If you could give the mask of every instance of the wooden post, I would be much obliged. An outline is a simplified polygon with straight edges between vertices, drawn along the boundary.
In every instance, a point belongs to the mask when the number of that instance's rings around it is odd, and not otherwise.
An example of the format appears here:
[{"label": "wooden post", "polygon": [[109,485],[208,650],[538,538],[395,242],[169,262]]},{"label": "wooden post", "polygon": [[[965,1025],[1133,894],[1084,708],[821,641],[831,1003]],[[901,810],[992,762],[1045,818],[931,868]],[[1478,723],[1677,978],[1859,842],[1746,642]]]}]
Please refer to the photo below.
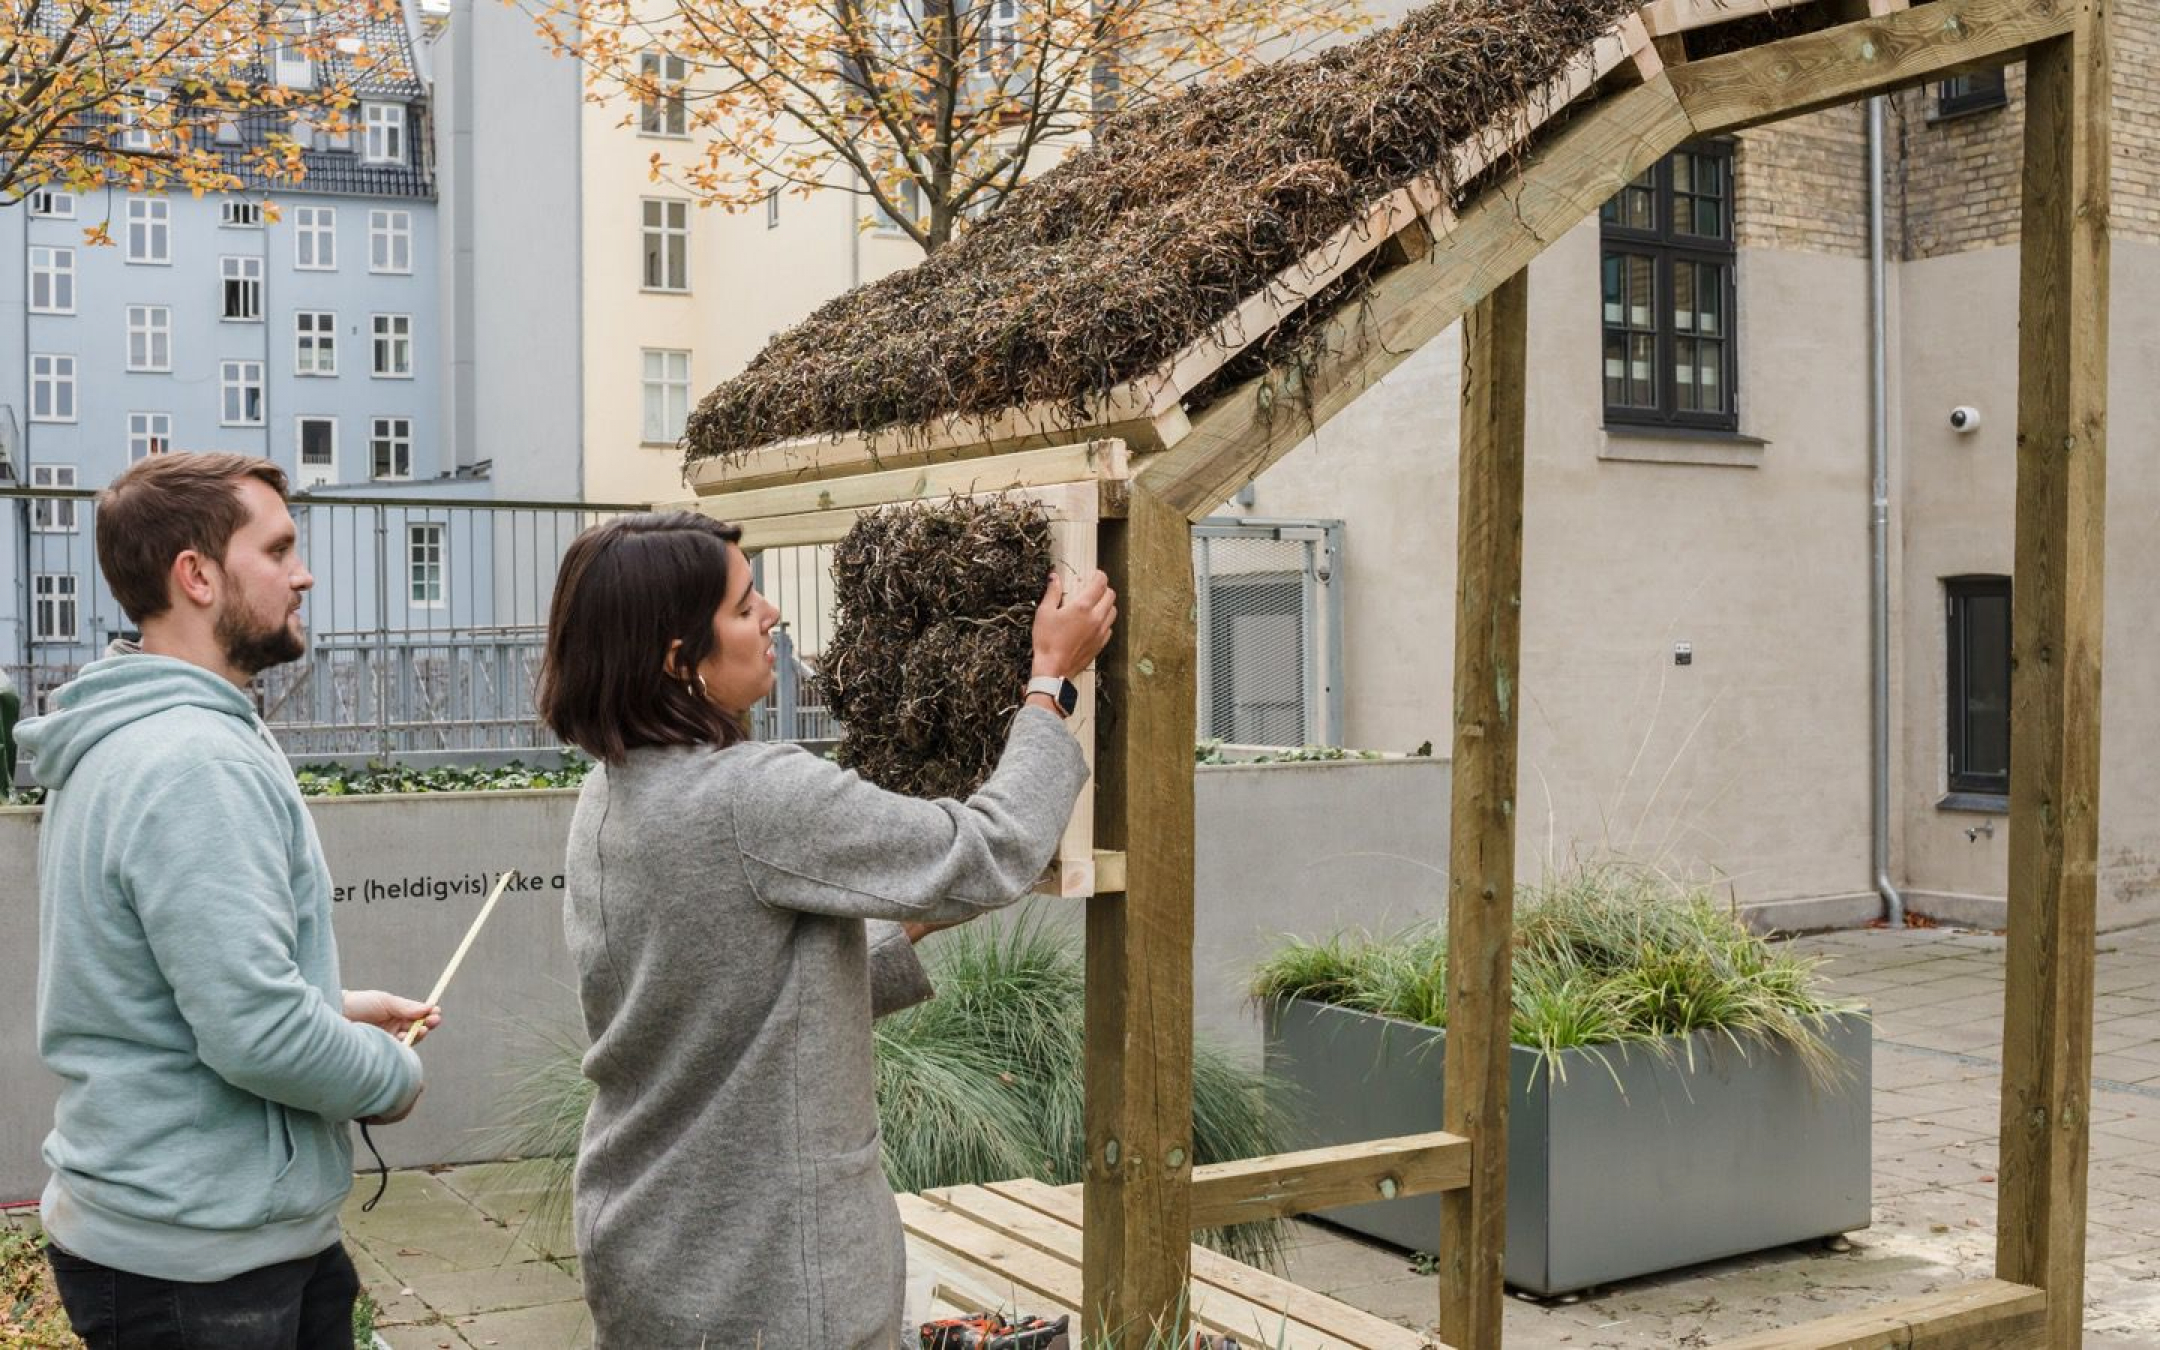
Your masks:
[{"label": "wooden post", "polygon": [[2020,291],[2016,533],[2013,585],[2009,878],[1997,1275],[2047,1290],[2047,1346],[2062,1350],[2081,1344],[2091,1063],[2098,815],[2105,483],[2111,95],[2105,0],[2087,0],[2072,35],[2034,46],[2027,59]]},{"label": "wooden post", "polygon": [[1501,1344],[1510,1074],[1511,973],[1517,762],[1528,269],[1517,271],[1464,317],[1459,471],[1458,593],[1455,631],[1453,808],[1449,879],[1447,1009],[1443,1128],[1470,1142],[1472,1165],[1468,1186],[1442,1195],[1440,1337],[1457,1350],[1493,1350]]},{"label": "wooden post", "polygon": [[1127,519],[1104,522],[1101,557],[1119,596],[1119,630],[1098,666],[1111,691],[1098,743],[1095,840],[1126,855],[1126,890],[1088,901],[1085,1063],[1087,1168],[1084,1179],[1083,1277],[1084,1319],[1088,1342],[1143,1347],[1156,1326],[1168,1330],[1186,1294],[1190,1263],[1194,777],[1196,648],[1190,526],[1185,516],[1141,482],[1133,485]]}]

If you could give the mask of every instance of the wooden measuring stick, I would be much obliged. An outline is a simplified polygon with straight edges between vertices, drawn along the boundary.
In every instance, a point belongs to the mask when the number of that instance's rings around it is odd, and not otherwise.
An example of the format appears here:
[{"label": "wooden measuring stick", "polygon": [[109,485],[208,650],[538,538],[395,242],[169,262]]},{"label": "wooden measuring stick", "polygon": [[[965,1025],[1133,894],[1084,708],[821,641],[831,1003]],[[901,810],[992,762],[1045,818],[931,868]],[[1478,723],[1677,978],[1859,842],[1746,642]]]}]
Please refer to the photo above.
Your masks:
[{"label": "wooden measuring stick", "polygon": [[[519,874],[512,868],[501,876],[425,1002],[431,1007],[437,1005],[481,929],[509,883]],[[406,1033],[403,1043],[409,1047],[415,1043],[424,1025],[425,1019],[416,1019]]]}]

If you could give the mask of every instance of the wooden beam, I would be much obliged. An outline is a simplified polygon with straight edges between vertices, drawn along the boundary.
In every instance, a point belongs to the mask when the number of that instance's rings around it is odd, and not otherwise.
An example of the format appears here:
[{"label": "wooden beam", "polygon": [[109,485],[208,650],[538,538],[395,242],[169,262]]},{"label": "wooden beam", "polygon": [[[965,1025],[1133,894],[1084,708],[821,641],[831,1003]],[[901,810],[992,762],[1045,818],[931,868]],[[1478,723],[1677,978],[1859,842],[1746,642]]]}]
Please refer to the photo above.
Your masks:
[{"label": "wooden beam", "polygon": [[1190,527],[1182,513],[1136,482],[1125,521],[1104,523],[1102,560],[1119,594],[1122,621],[1099,667],[1112,688],[1098,740],[1096,843],[1125,853],[1125,894],[1089,899],[1086,914],[1085,1070],[1085,1320],[1087,1334],[1139,1345],[1155,1327],[1169,1328],[1186,1291],[1189,1270],[1192,1072],[1194,776],[1196,644]]},{"label": "wooden beam", "polygon": [[2075,34],[2034,49],[2027,61],[2018,341],[2017,487],[2013,587],[2008,923],[1996,1275],[2044,1289],[2050,1298],[2045,1346],[2066,1350],[2081,1343],[2093,1012],[2093,978],[2101,741],[2102,612],[2106,489],[2111,90],[2106,0],[2091,0],[2079,12]]},{"label": "wooden beam", "polygon": [[2075,13],[2075,0],[1939,0],[1921,6],[1670,68],[1671,83],[1699,135],[1721,134],[1937,78],[1958,68],[2011,57],[2031,44],[2067,33]]},{"label": "wooden beam", "polygon": [[1470,1142],[1455,1135],[1437,1132],[1206,1165],[1193,1170],[1192,1225],[1197,1229],[1289,1217],[1321,1209],[1455,1189],[1468,1183],[1471,1158]]},{"label": "wooden beam", "polygon": [[1463,337],[1454,687],[1454,762],[1448,904],[1447,1037],[1442,1127],[1469,1140],[1472,1167],[1468,1186],[1441,1194],[1440,1334],[1462,1350],[1499,1350],[1502,1332],[1512,1005],[1511,990],[1520,649],[1528,274],[1519,270],[1466,317]]},{"label": "wooden beam", "polygon": [[1129,475],[1130,455],[1122,441],[1095,440],[985,459],[963,460],[757,489],[730,490],[659,506],[659,510],[690,510],[734,522],[938,498],[956,494],[965,496],[1084,481],[1123,479]]},{"label": "wooden beam", "polygon": [[1722,1350],[2013,1350],[2034,1344],[2045,1318],[2049,1296],[2042,1290],[1995,1279],[1958,1286],[1898,1303],[1832,1317],[1722,1343]]},{"label": "wooden beam", "polygon": [[1519,176],[1479,194],[1425,262],[1393,270],[1316,332],[1314,350],[1326,352],[1308,381],[1291,372],[1271,372],[1232,391],[1195,418],[1191,436],[1136,465],[1136,481],[1145,482],[1195,520],[1211,513],[1235,490],[1288,453],[1422,345],[1440,334],[1469,308],[1692,133],[1671,88],[1668,75],[1617,95],[1581,116],[1545,146],[1532,150]]},{"label": "wooden beam", "polygon": [[1641,17],[1652,36],[1678,35],[1699,28],[1722,24],[1785,8],[1812,3],[1814,0],[1653,0],[1641,8]]}]

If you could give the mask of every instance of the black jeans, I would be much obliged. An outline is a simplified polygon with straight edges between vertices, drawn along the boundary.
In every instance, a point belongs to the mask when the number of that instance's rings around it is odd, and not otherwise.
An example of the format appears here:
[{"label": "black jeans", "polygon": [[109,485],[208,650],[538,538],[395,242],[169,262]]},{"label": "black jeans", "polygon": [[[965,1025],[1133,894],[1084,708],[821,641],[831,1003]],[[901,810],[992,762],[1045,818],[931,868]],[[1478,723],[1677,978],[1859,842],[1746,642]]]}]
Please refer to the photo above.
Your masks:
[{"label": "black jeans", "polygon": [[199,1283],[163,1280],[112,1269],[49,1245],[48,1256],[69,1321],[89,1350],[353,1350],[352,1315],[360,1281],[341,1243],[312,1256],[248,1271],[219,1282]]}]

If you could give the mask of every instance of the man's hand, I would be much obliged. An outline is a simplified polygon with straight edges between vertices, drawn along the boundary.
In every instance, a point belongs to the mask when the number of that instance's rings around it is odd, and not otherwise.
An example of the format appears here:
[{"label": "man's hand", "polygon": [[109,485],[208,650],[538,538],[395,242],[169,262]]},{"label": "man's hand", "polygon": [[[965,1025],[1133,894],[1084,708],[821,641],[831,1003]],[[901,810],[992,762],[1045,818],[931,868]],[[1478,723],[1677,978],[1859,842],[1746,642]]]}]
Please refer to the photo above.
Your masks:
[{"label": "man's hand", "polygon": [[416,1021],[422,1028],[415,1044],[441,1023],[441,1015],[436,1007],[377,990],[346,990],[343,995],[343,1014],[348,1020],[378,1027],[401,1041]]},{"label": "man's hand", "polygon": [[360,1123],[372,1126],[378,1126],[395,1124],[408,1117],[426,1088],[424,1082],[402,1105],[392,1110],[373,1116],[364,1118]]}]

